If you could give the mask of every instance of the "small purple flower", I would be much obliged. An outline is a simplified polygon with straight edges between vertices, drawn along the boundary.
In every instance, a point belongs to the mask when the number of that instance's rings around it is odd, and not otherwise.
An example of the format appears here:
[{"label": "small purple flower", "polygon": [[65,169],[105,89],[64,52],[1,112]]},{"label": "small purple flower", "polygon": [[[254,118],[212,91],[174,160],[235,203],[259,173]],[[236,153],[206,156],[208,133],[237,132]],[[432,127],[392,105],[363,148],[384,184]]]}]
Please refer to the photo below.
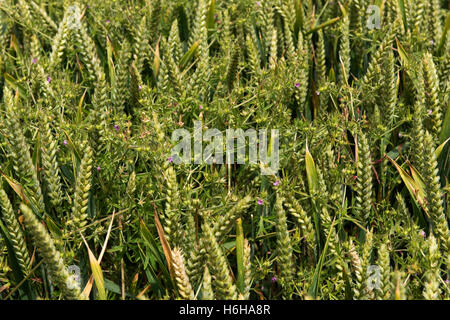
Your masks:
[{"label": "small purple flower", "polygon": [[263,205],[263,200],[262,199],[258,199],[257,202],[258,205]]},{"label": "small purple flower", "polygon": [[52,82],[51,81],[51,77],[49,75],[47,79],[48,83]]},{"label": "small purple flower", "polygon": [[446,279],[445,282],[446,284],[450,283],[450,280],[448,279]]},{"label": "small purple flower", "polygon": [[277,282],[277,278],[278,277],[274,276],[272,278],[272,283],[276,283]]},{"label": "small purple flower", "polygon": [[118,125],[114,125],[113,129],[114,128],[118,133],[119,129],[119,126]]},{"label": "small purple flower", "polygon": [[432,115],[433,111],[432,110],[428,110],[428,114],[431,115]]},{"label": "small purple flower", "polygon": [[261,6],[261,2],[259,1],[257,1],[256,4],[259,8]]},{"label": "small purple flower", "polygon": [[101,169],[101,167],[99,165],[96,169],[98,170],[96,171],[100,171]]},{"label": "small purple flower", "polygon": [[400,133],[398,133],[398,137],[401,138],[402,138],[402,134]]},{"label": "small purple flower", "polygon": [[37,59],[35,58],[33,58],[32,61],[33,64],[36,64],[37,63]]},{"label": "small purple flower", "polygon": [[67,140],[64,140],[63,143],[65,145],[67,145],[68,141],[67,143]]},{"label": "small purple flower", "polygon": [[279,185],[279,181],[277,179],[273,184],[274,186],[278,186]]},{"label": "small purple flower", "polygon": [[261,286],[261,290],[264,290],[264,286]]},{"label": "small purple flower", "polygon": [[424,230],[421,230],[421,234],[424,239],[426,236],[426,234]]},{"label": "small purple flower", "polygon": [[298,88],[300,87],[300,83],[296,82],[298,83],[295,83],[295,87]]},{"label": "small purple flower", "polygon": [[214,19],[217,20],[218,15],[215,13],[214,15]]},{"label": "small purple flower", "polygon": [[198,107],[201,109],[203,109],[203,106],[201,105]]},{"label": "small purple flower", "polygon": [[106,23],[110,23],[110,20],[108,19],[107,18]]},{"label": "small purple flower", "polygon": [[168,162],[171,163],[173,162],[173,157],[172,156],[168,158]]}]

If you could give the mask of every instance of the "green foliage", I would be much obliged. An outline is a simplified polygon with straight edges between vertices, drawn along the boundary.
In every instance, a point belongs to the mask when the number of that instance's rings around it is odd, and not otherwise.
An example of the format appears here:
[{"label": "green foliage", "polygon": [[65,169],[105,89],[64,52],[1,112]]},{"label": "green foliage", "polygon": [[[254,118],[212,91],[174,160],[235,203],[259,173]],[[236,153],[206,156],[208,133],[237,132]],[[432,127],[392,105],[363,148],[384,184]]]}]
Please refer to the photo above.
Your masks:
[{"label": "green foliage", "polygon": [[[0,2],[0,233],[0,299],[38,298],[43,299],[411,299],[450,299],[448,279],[450,266],[449,199],[450,147],[448,142],[450,51],[448,9],[438,0],[335,1],[165,0],[131,1],[16,1]],[[176,143],[170,137],[177,128],[194,134],[194,121],[202,121],[202,132],[213,127],[224,134],[226,129],[279,130],[279,170],[264,176],[259,165],[250,163],[248,153],[243,163],[174,163],[171,152]],[[381,4],[381,28],[369,29],[367,7],[372,4]],[[367,283],[371,265],[379,265],[381,286],[372,289]],[[80,284],[69,275],[68,266],[80,267]]]}]

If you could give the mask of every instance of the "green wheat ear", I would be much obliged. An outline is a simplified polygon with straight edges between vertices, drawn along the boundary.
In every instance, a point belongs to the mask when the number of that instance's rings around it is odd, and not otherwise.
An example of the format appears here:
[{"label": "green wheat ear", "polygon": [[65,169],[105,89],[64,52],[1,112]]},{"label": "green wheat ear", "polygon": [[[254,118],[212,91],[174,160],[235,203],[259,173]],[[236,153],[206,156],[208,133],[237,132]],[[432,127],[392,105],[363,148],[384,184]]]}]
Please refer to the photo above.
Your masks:
[{"label": "green wheat ear", "polygon": [[423,155],[424,159],[423,174],[427,204],[428,213],[430,216],[432,223],[433,231],[440,241],[440,244],[444,253],[448,254],[450,249],[450,233],[444,209],[444,205],[443,201],[437,160],[436,159],[435,150],[433,146],[433,138],[430,133],[426,130],[423,145]]},{"label": "green wheat ear", "polygon": [[253,279],[252,271],[251,252],[251,248],[249,244],[247,239],[245,239],[244,242],[244,253],[243,257],[244,269],[244,286],[242,294],[243,298],[248,300],[250,295],[250,291]]},{"label": "green wheat ear", "polygon": [[[100,60],[98,56],[94,41],[89,35],[85,26],[83,22],[79,21],[79,28],[74,33],[76,44],[78,48],[78,52],[80,55],[81,59],[86,66],[88,73],[89,78],[92,82],[100,78],[103,72]],[[76,17],[77,19],[81,19],[81,17]]]},{"label": "green wheat ear", "polygon": [[122,43],[121,49],[118,54],[115,73],[116,73],[116,81],[112,85],[112,99],[115,109],[119,112],[124,112],[125,109],[124,106],[128,97],[129,91],[129,62],[131,58],[131,48],[129,43],[126,39]]},{"label": "green wheat ear", "polygon": [[349,28],[350,22],[349,17],[346,13],[342,19],[341,32],[341,37],[339,47],[339,63],[340,69],[339,67],[340,72],[338,75],[338,80],[341,85],[346,85],[348,79],[350,75],[350,45],[349,32],[350,34]]},{"label": "green wheat ear", "polygon": [[52,50],[49,59],[49,64],[50,70],[54,70],[61,61],[65,50],[70,39],[71,31],[68,25],[68,21],[70,13],[67,9],[63,18],[59,24],[57,32],[53,39],[52,44]]},{"label": "green wheat ear", "polygon": [[295,219],[295,220],[301,229],[306,239],[313,249],[315,246],[315,234],[314,227],[312,223],[310,218],[303,209],[300,203],[292,194],[288,194],[284,203],[288,211]]},{"label": "green wheat ear", "polygon": [[273,27],[272,31],[271,40],[269,50],[269,68],[270,70],[274,70],[276,68],[278,59],[277,54],[278,56],[278,38],[277,29]]},{"label": "green wheat ear", "polygon": [[225,235],[229,233],[236,221],[236,219],[250,207],[252,198],[249,194],[247,196],[240,200],[234,205],[232,209],[228,210],[225,214],[220,216],[218,220],[214,225],[213,231],[216,238],[220,241],[225,237]]},{"label": "green wheat ear", "polygon": [[439,140],[439,136],[441,129],[442,124],[442,120],[441,103],[439,99],[439,88],[440,88],[438,75],[436,69],[433,59],[432,55],[427,52],[424,56],[423,62],[424,72],[423,72],[425,88],[426,96],[426,101],[425,105],[427,106],[428,112],[431,112],[431,126],[430,131],[435,137],[435,143],[438,144]]},{"label": "green wheat ear", "polygon": [[[299,111],[302,112],[303,111],[303,107],[306,101],[307,96],[309,87],[308,86],[309,55],[307,50],[305,50],[305,45],[303,36],[301,30],[298,34],[297,49],[294,54],[293,65],[294,71],[298,76],[299,87],[295,86],[295,98],[300,109]],[[320,104],[324,105],[326,102],[322,99]],[[322,61],[325,63],[325,60]],[[322,80],[325,81],[325,78]],[[325,67],[325,65],[322,66]]]},{"label": "green wheat ear", "polygon": [[17,112],[17,102],[13,102],[13,97],[9,89],[5,86],[3,93],[4,93],[4,100],[6,107],[6,116],[4,120],[6,132],[5,133],[7,140],[9,143],[10,157],[12,158],[14,170],[19,177],[21,182],[27,191],[29,191],[28,196],[35,206],[37,206],[39,211],[43,213],[45,209],[44,201],[37,172],[32,160],[30,153],[30,148],[26,140]]},{"label": "green wheat ear", "polygon": [[204,256],[200,251],[199,245],[197,243],[197,229],[194,216],[193,214],[188,214],[187,221],[185,229],[185,238],[184,249],[186,253],[186,271],[188,276],[191,281],[191,284],[195,287],[202,275],[202,271]]},{"label": "green wheat ear", "polygon": [[390,298],[390,286],[391,282],[390,275],[390,259],[388,246],[386,243],[382,243],[378,251],[378,264],[381,270],[380,288],[377,291],[377,295],[380,300],[385,300]]},{"label": "green wheat ear", "polygon": [[101,149],[105,143],[108,110],[110,107],[109,86],[105,78],[104,72],[100,73],[92,100],[92,108],[90,111],[88,118],[91,125],[91,139],[95,153],[93,154],[98,155],[101,151]]},{"label": "green wheat ear", "polygon": [[147,30],[147,32],[149,35],[149,43],[150,45],[154,45],[154,44],[158,38],[159,34],[159,30],[158,29],[160,24],[160,20],[162,8],[162,1],[160,0],[153,0],[151,6],[151,13]]},{"label": "green wheat ear", "polygon": [[67,299],[76,300],[82,300],[87,298],[81,293],[80,288],[73,278],[69,273],[63,263],[60,252],[56,249],[53,241],[49,234],[41,222],[39,222],[29,207],[22,203],[20,209],[24,216],[24,221],[26,228],[30,234],[33,242],[37,248],[45,263],[50,275]]},{"label": "green wheat ear", "polygon": [[214,285],[217,299],[235,300],[237,297],[237,289],[232,279],[226,258],[214,235],[211,227],[206,222],[203,225],[204,242],[207,255],[208,263],[211,267],[212,272],[215,277]]},{"label": "green wheat ear", "polygon": [[352,240],[350,240],[350,245],[348,254],[350,258],[351,264],[354,274],[355,278],[353,292],[354,290],[354,299],[359,299],[361,295],[360,289],[362,285],[364,279],[363,278],[363,270],[360,256],[359,255]]},{"label": "green wheat ear", "polygon": [[166,180],[167,190],[166,188],[167,195],[166,202],[166,206],[164,212],[164,229],[167,240],[174,247],[180,245],[180,232],[178,227],[180,222],[180,216],[181,214],[179,209],[180,203],[179,192],[176,173],[173,167],[169,165],[164,173]]},{"label": "green wheat ear", "polygon": [[440,257],[439,248],[435,237],[431,234],[428,239],[428,245],[429,253],[427,258],[429,266],[428,267],[425,276],[426,280],[425,287],[423,293],[424,298],[428,300],[436,300],[440,298],[441,291],[439,287],[440,277]]},{"label": "green wheat ear", "polygon": [[249,34],[247,34],[246,39],[246,46],[248,53],[248,67],[252,76],[253,76],[257,77],[260,73],[260,65],[261,61],[259,52],[254,42],[253,33]]},{"label": "green wheat ear", "polygon": [[192,95],[201,99],[205,94],[209,81],[210,74],[211,72],[209,62],[210,61],[209,57],[208,34],[206,25],[207,7],[205,0],[199,0],[198,7],[191,35],[190,34],[189,42],[190,46],[196,41],[200,41],[198,48],[198,60],[196,68],[188,84],[187,89]]},{"label": "green wheat ear", "polygon": [[211,276],[209,270],[207,266],[205,266],[204,273],[203,272],[202,292],[202,300],[214,300],[214,293],[211,284]]},{"label": "green wheat ear", "polygon": [[384,123],[387,128],[391,128],[394,123],[396,114],[397,90],[397,77],[395,71],[395,59],[392,50],[389,50],[385,56],[383,64],[384,73],[383,76],[383,85],[382,89],[383,99],[383,117]]},{"label": "green wheat ear", "polygon": [[[321,28],[317,33],[318,36],[316,52],[316,75],[318,86],[319,88],[324,86],[327,78],[326,73],[326,64],[325,43],[324,38],[323,31]],[[299,50],[303,51],[303,44],[302,44],[299,39],[298,51]],[[299,37],[300,38],[301,37],[301,33],[300,32]]]},{"label": "green wheat ear", "polygon": [[86,220],[88,216],[87,212],[88,208],[89,193],[91,188],[92,165],[93,163],[93,153],[92,149],[86,141],[82,146],[81,150],[82,149],[84,153],[77,176],[74,198],[74,204],[72,210],[72,218],[66,223],[76,229],[81,228],[85,226],[87,222]]},{"label": "green wheat ear", "polygon": [[41,131],[41,154],[42,162],[44,169],[44,175],[48,185],[48,193],[51,199],[52,206],[57,212],[61,212],[61,206],[63,199],[63,195],[61,185],[59,164],[57,158],[57,142],[53,136],[52,129],[50,124],[51,120],[49,117],[44,115],[43,117],[44,121],[43,127]]},{"label": "green wheat ear", "polygon": [[50,17],[44,9],[44,8],[40,6],[33,1],[30,1],[31,6],[33,10],[32,11],[36,17],[38,21],[43,22],[45,29],[51,31],[53,35],[53,32],[58,30],[58,27],[51,17]]},{"label": "green wheat ear", "polygon": [[28,4],[23,0],[18,0],[17,6],[19,7],[17,9],[21,11],[21,19],[26,27],[27,29],[32,30],[33,28],[33,23],[32,18]]},{"label": "green wheat ear", "polygon": [[181,40],[179,34],[178,21],[175,19],[172,23],[168,39],[168,44],[169,52],[171,53],[175,63],[179,63],[181,58],[182,58],[183,52]]},{"label": "green wheat ear", "polygon": [[367,286],[366,288],[367,273],[370,262],[372,252],[373,244],[373,233],[369,231],[370,232],[366,232],[366,238],[363,247],[362,253],[359,264],[358,271],[357,281],[354,290],[354,298],[360,300],[368,299],[373,297],[373,292],[369,292]]},{"label": "green wheat ear", "polygon": [[238,72],[238,68],[239,60],[241,49],[239,44],[240,40],[236,40],[232,53],[228,68],[226,80],[227,87],[229,92],[231,92],[234,86],[234,83],[236,79]]},{"label": "green wheat ear", "polygon": [[336,230],[335,226],[326,206],[322,206],[320,214],[320,220],[323,227],[324,234],[329,238],[328,249],[332,257],[335,261],[334,267],[336,268],[335,282],[337,286],[343,286],[344,273],[347,273],[347,267],[346,263],[341,255],[342,251],[339,235]]},{"label": "green wheat ear", "polygon": [[372,186],[372,167],[370,155],[369,144],[367,139],[365,135],[361,132],[358,136],[358,144],[357,142],[358,150],[357,172],[356,195],[356,202],[358,217],[368,225],[370,224],[371,210]]},{"label": "green wheat ear", "polygon": [[422,148],[423,144],[424,134],[424,128],[423,124],[424,120],[426,99],[425,92],[425,87],[423,73],[421,68],[418,68],[417,73],[416,96],[416,100],[414,105],[413,114],[411,134],[411,145],[410,149],[412,164],[422,173],[424,162]]},{"label": "green wheat ear", "polygon": [[184,261],[183,254],[178,248],[174,248],[172,251],[173,266],[175,278],[180,296],[184,299],[189,300],[195,300],[195,295],[188,277],[186,271]]},{"label": "green wheat ear", "polygon": [[293,252],[291,241],[287,227],[286,214],[283,208],[283,203],[284,199],[279,196],[277,196],[274,209],[276,214],[277,220],[276,226],[277,244],[277,259],[281,274],[281,280],[287,285],[292,281],[295,268],[293,261]]},{"label": "green wheat ear", "polygon": [[[377,67],[382,66],[383,58],[390,48],[395,36],[395,28],[391,27],[388,31],[386,35],[383,39],[379,47],[372,57],[368,67],[366,73],[362,79],[361,78],[363,88],[366,88],[372,84],[378,76],[378,72]],[[369,89],[364,89],[367,90]]]},{"label": "green wheat ear", "polygon": [[23,273],[27,275],[30,270],[30,259],[22,231],[6,193],[2,188],[0,179],[0,205],[2,212],[3,218],[10,237],[16,258]]},{"label": "green wheat ear", "polygon": [[144,64],[144,63],[147,58],[148,53],[149,49],[149,45],[146,30],[146,16],[143,16],[140,22],[135,31],[134,40],[133,54],[133,58],[137,71],[141,74]]},{"label": "green wheat ear", "polygon": [[163,54],[163,63],[160,70],[161,84],[160,86],[162,90],[171,90],[178,99],[183,95],[184,91],[180,71],[173,57],[172,53],[167,46],[165,38],[161,39],[160,47]]}]

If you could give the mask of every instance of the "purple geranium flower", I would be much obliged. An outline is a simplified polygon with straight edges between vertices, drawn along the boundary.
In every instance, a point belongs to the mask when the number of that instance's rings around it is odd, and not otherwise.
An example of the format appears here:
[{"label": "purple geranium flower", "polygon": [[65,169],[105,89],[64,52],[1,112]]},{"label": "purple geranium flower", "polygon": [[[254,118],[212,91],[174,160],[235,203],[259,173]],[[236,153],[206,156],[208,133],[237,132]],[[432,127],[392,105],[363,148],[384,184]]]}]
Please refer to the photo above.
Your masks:
[{"label": "purple geranium flower", "polygon": [[298,81],[296,84],[295,82],[295,87],[298,88],[300,87],[300,83]]},{"label": "purple geranium flower", "polygon": [[168,162],[170,163],[173,162],[173,157],[172,156],[168,158]]},{"label": "purple geranium flower", "polygon": [[113,128],[117,131],[119,131],[119,126],[118,125],[114,125],[114,127]]},{"label": "purple geranium flower", "polygon": [[279,185],[279,181],[277,179],[273,184],[274,186],[278,186]]},{"label": "purple geranium flower", "polygon": [[263,200],[262,199],[258,199],[257,202],[258,205],[263,205]]}]

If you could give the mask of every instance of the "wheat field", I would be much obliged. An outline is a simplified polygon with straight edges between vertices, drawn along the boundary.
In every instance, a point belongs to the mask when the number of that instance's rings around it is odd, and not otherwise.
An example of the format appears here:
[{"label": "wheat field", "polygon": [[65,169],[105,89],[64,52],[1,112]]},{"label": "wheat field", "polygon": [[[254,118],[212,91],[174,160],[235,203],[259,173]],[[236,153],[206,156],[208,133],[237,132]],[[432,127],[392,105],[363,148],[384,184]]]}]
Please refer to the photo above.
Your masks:
[{"label": "wheat field", "polygon": [[[120,300],[213,299],[266,300],[279,299],[298,300],[450,300],[450,233],[449,229],[450,115],[450,5],[448,0],[102,0],[2,0],[0,6],[0,300]],[[212,128],[223,133],[230,129],[279,131],[279,141],[269,136],[269,146],[278,146],[278,167],[269,174],[263,174],[268,163],[249,162],[250,150],[241,161],[208,161],[178,163],[171,152],[177,143],[171,138],[174,132],[201,134]],[[205,139],[192,148],[208,146]]]}]

